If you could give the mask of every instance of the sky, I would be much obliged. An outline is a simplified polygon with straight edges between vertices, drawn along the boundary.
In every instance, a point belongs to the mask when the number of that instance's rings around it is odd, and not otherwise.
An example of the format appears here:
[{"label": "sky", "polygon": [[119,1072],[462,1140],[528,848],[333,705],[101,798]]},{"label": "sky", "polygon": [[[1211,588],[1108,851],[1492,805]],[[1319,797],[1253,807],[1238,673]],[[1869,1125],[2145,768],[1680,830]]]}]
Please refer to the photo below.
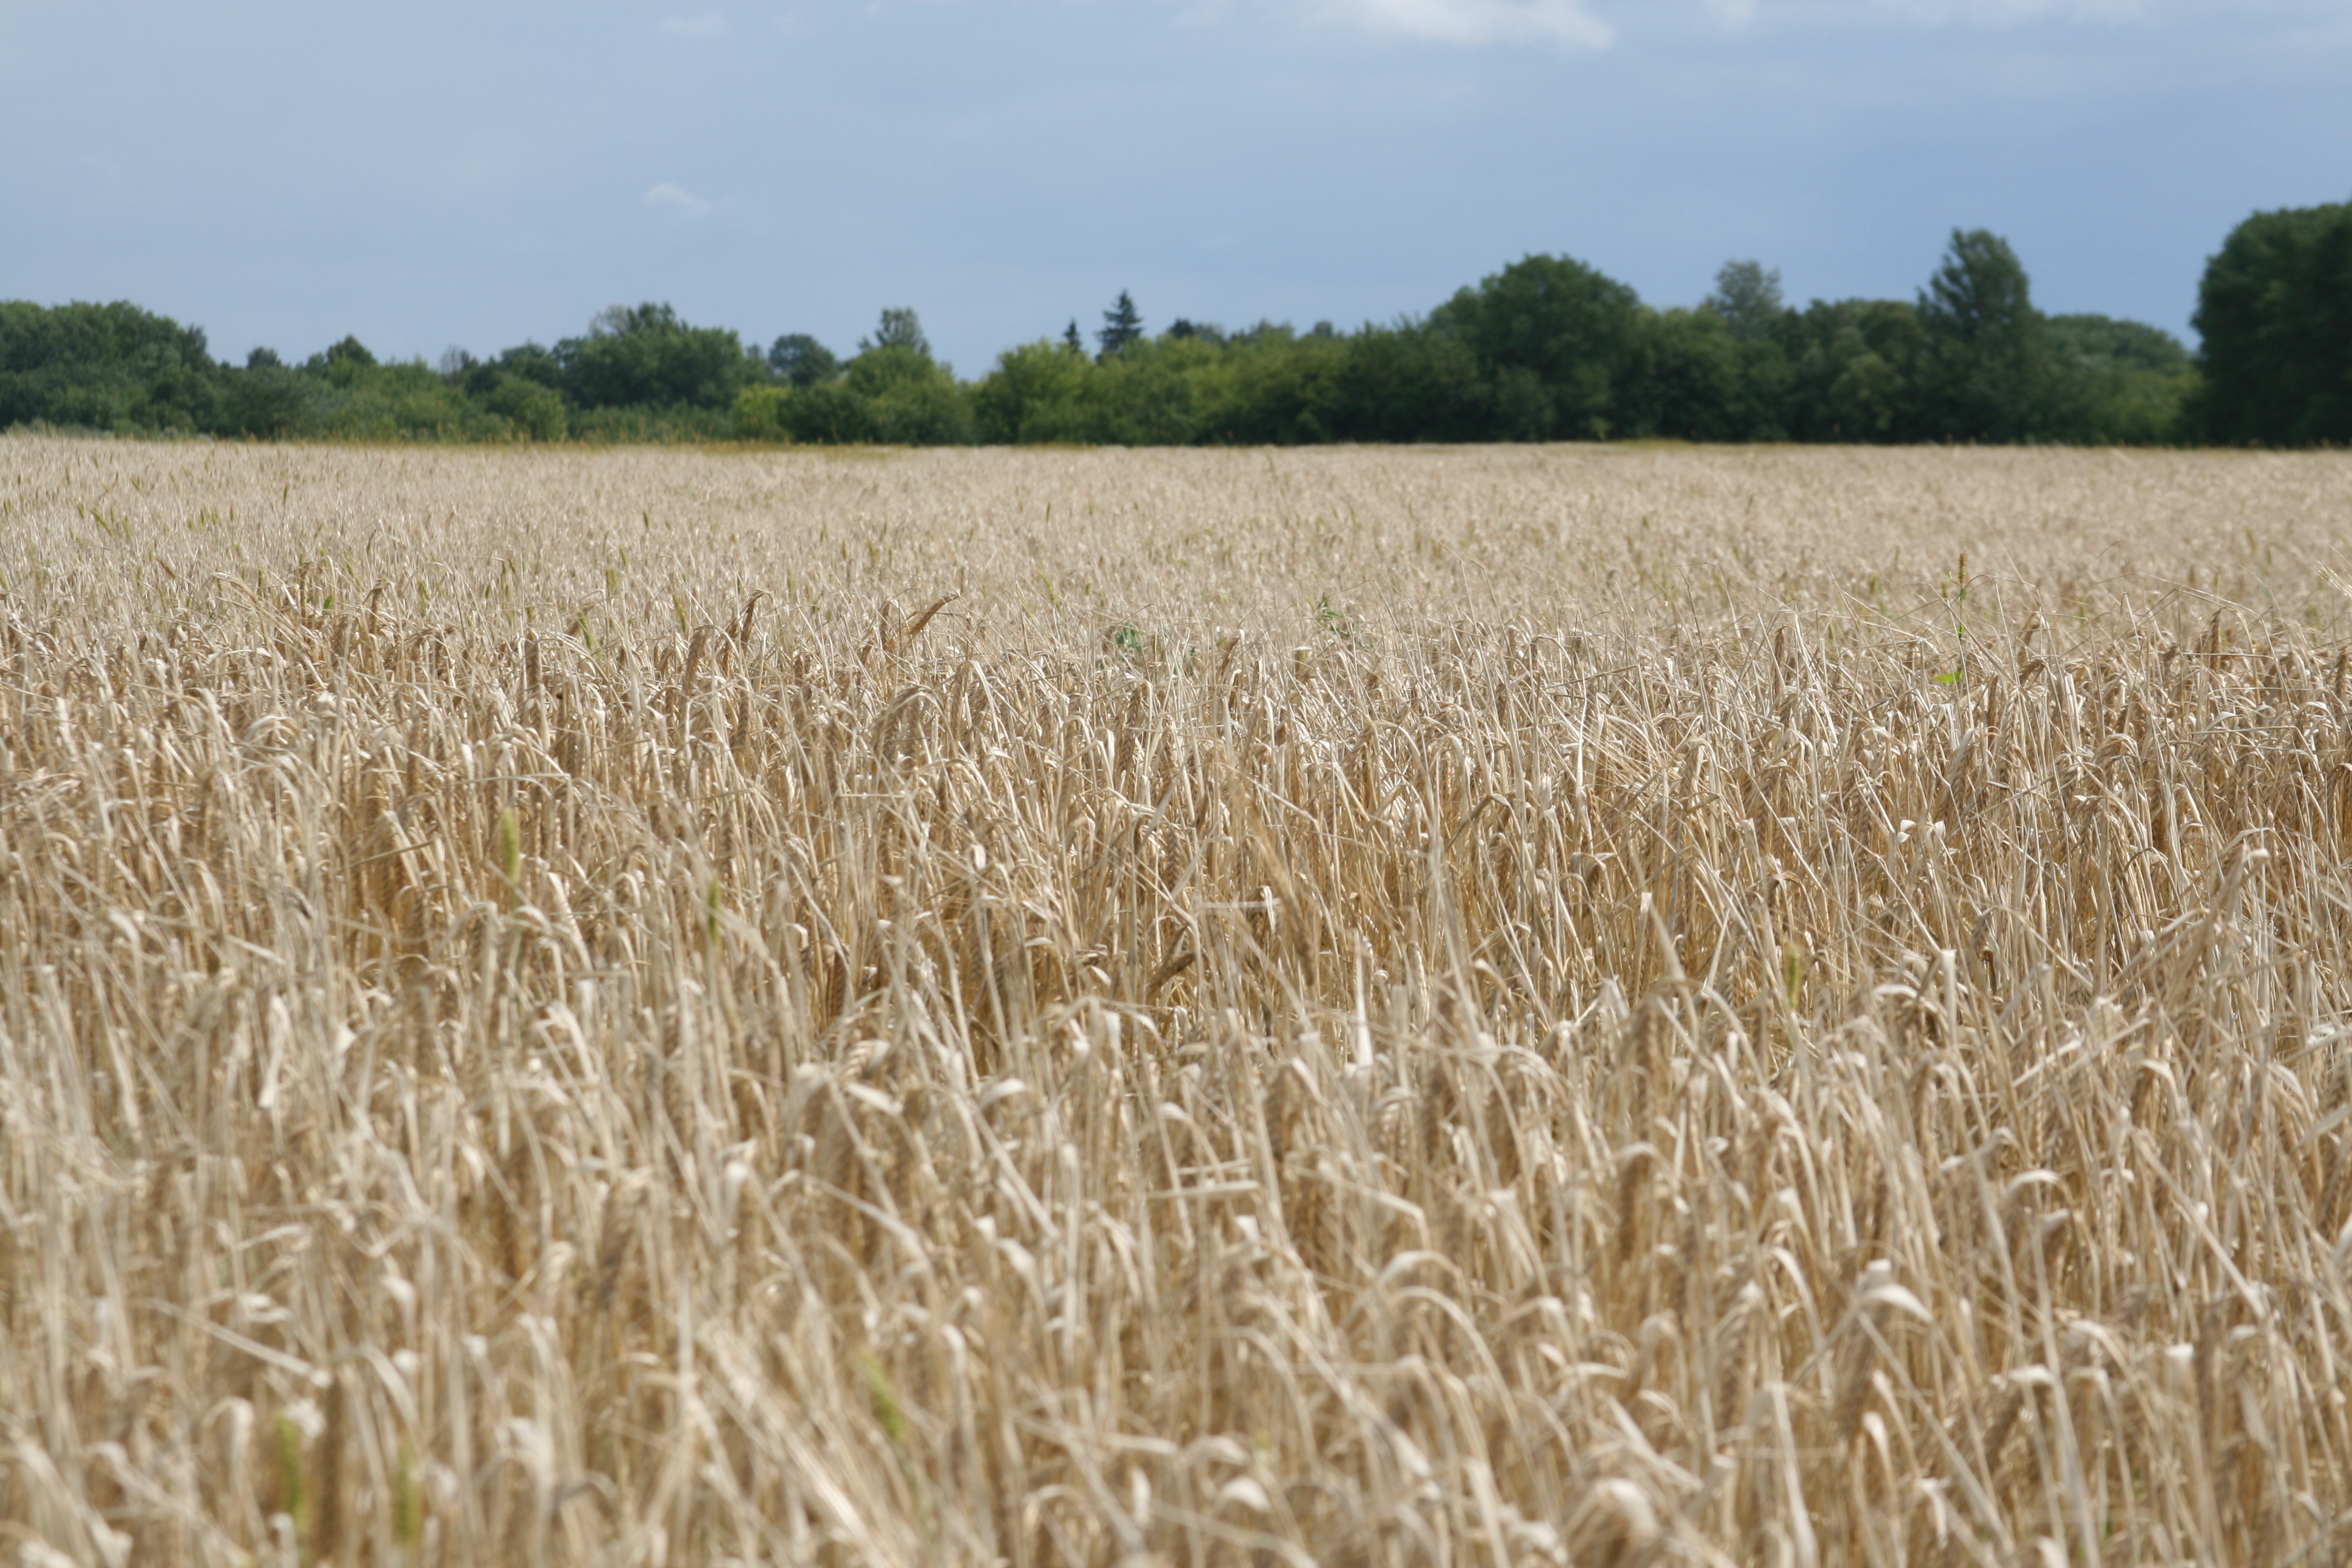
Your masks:
[{"label": "sky", "polygon": [[299,358],[351,332],[385,358],[576,336],[607,305],[656,300],[759,343],[803,331],[847,353],[886,307],[914,307],[941,355],[973,377],[1007,347],[1100,320],[1123,288],[1154,331],[1172,321],[1358,324],[1420,313],[1527,253],[1573,255],[1664,306],[1698,302],[1726,259],[1752,258],[1780,270],[1788,298],[1915,297],[1955,227],[1989,227],[2017,247],[2042,308],[2150,321],[2189,340],[2199,274],[2232,226],[2253,210],[2352,199],[2352,0],[859,0],[856,3],[206,5],[0,0],[0,300],[128,300],[205,329],[215,354],[239,363],[257,344]]}]

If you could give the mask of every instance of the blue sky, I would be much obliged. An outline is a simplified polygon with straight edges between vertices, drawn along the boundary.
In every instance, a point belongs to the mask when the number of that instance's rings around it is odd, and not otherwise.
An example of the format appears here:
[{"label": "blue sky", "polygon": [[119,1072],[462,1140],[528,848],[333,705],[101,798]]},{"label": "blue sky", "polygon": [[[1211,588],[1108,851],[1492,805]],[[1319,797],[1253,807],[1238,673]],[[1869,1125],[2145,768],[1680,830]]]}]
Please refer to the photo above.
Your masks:
[{"label": "blue sky", "polygon": [[1724,259],[1750,256],[1780,268],[1790,298],[1914,295],[1955,226],[1991,227],[2018,247],[2044,309],[2132,315],[2187,335],[2202,261],[2251,210],[2352,198],[2352,0],[876,0],[856,4],[121,5],[0,2],[0,299],[129,299],[206,328],[224,358],[266,343],[292,358],[353,331],[382,355],[437,355],[576,333],[606,304],[655,299],[757,341],[804,330],[847,352],[885,306],[915,306],[941,353],[970,376],[1011,343],[1084,326],[1127,287],[1154,329],[1172,319],[1360,322],[1427,310],[1460,286],[1535,250],[1576,255],[1664,304],[1696,302]]}]

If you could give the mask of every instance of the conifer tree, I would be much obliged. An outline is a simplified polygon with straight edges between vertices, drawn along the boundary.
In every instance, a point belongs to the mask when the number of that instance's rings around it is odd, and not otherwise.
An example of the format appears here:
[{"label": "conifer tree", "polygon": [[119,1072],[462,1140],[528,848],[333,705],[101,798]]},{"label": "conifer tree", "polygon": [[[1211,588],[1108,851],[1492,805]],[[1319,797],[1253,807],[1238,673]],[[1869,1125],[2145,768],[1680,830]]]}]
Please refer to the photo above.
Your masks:
[{"label": "conifer tree", "polygon": [[1097,335],[1100,359],[1106,361],[1119,354],[1130,344],[1142,337],[1141,319],[1128,290],[1121,289],[1112,308],[1104,312],[1104,326]]}]

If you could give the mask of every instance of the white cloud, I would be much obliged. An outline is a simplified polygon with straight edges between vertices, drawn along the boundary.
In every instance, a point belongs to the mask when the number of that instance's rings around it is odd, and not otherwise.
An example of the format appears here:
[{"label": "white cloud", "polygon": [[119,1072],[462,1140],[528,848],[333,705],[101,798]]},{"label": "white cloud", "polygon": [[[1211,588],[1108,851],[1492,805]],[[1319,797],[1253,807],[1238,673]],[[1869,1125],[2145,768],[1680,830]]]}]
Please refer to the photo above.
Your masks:
[{"label": "white cloud", "polygon": [[1583,0],[1318,0],[1314,10],[1329,19],[1369,30],[1467,46],[1522,43],[1540,43],[1599,49],[1612,43],[1616,33],[1611,26],[1591,13]]},{"label": "white cloud", "polygon": [[699,216],[712,210],[712,204],[696,196],[675,184],[665,182],[655,185],[646,192],[643,199],[645,205],[687,217]]},{"label": "white cloud", "polygon": [[660,25],[662,30],[675,37],[701,40],[718,39],[728,36],[730,29],[726,18],[719,13],[713,11],[688,16],[667,16],[663,18]]}]

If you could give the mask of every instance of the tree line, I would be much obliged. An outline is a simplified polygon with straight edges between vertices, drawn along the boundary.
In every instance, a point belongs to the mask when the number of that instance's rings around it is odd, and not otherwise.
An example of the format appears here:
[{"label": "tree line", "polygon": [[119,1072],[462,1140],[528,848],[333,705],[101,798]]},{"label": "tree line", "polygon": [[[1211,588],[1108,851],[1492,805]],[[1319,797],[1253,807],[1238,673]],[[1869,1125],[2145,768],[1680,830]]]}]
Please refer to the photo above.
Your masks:
[{"label": "tree line", "polygon": [[664,303],[613,308],[552,347],[529,342],[483,360],[454,349],[437,364],[381,362],[353,337],[296,363],[257,348],[240,367],[214,361],[202,331],[129,305],[0,303],[0,422],[123,433],[379,440],[737,440],[922,445],[1055,442],[1135,445],[1673,438],[1697,441],[2317,444],[2352,442],[2352,203],[2253,215],[2230,235],[2200,284],[2197,354],[2158,328],[2101,315],[2042,313],[2014,248],[1991,232],[1958,229],[1916,299],[1785,301],[1777,273],[1752,260],[1727,263],[1697,307],[1653,309],[1624,284],[1568,257],[1531,255],[1459,291],[1425,315],[1349,331],[1264,322],[1239,331],[1180,318],[1154,334],[1123,291],[1088,342],[1076,326],[1005,352],[978,381],[961,381],[933,353],[914,310],[892,309],[845,358],[805,333],[748,346],[734,330],[690,325]]}]

